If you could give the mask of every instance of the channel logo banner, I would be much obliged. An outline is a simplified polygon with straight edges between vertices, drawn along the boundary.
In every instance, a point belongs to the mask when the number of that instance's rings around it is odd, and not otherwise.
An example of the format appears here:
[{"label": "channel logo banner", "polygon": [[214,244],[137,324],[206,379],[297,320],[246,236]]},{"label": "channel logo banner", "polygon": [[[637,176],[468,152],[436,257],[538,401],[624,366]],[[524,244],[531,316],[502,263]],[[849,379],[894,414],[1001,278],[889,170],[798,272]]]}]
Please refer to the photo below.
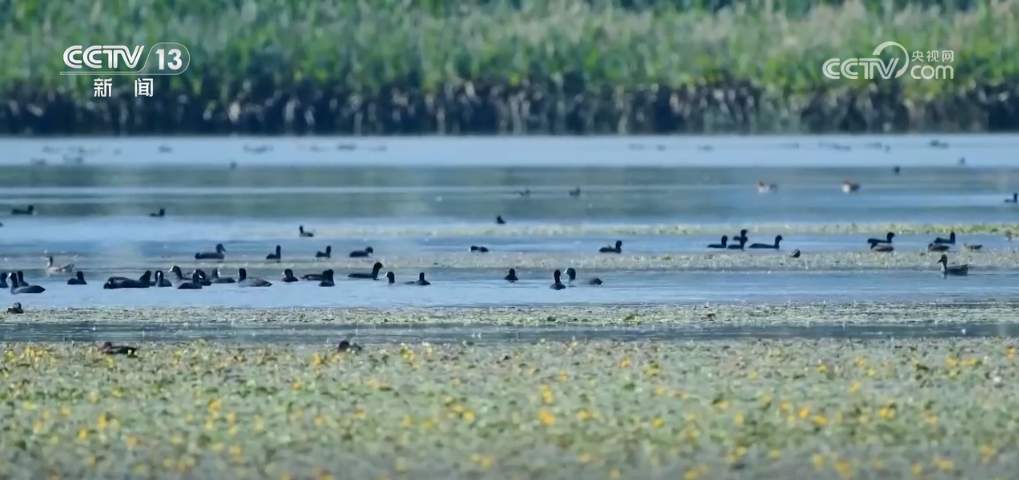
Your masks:
[{"label": "channel logo banner", "polygon": [[[178,42],[159,42],[148,48],[144,45],[71,45],[63,51],[63,62],[67,69],[60,75],[90,75],[95,76],[118,75],[179,75],[187,71],[191,60],[190,52],[186,46]],[[141,62],[143,55],[145,60]]]}]

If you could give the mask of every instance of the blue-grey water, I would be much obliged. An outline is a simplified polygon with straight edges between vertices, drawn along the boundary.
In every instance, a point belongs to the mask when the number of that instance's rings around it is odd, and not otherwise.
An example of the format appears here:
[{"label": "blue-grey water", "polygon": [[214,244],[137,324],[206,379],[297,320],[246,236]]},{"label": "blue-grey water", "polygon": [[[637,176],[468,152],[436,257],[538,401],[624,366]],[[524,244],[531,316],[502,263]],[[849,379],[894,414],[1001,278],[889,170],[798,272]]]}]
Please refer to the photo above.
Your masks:
[{"label": "blue-grey water", "polygon": [[[68,139],[0,139],[0,270],[24,269],[30,281],[47,287],[45,294],[16,298],[35,307],[205,305],[233,307],[343,306],[362,307],[576,304],[670,304],[736,302],[989,300],[1014,297],[1019,289],[1019,272],[1006,266],[946,280],[931,270],[727,271],[638,271],[591,268],[581,274],[582,280],[597,275],[605,280],[605,286],[549,290],[550,272],[521,269],[522,282],[511,286],[502,281],[503,269],[460,266],[393,267],[401,283],[424,269],[434,285],[424,288],[339,278],[335,288],[320,288],[307,281],[256,291],[223,284],[192,292],[163,289],[108,291],[99,288],[107,275],[138,275],[143,269],[194,268],[193,253],[224,242],[231,265],[241,262],[255,275],[277,280],[280,268],[263,260],[273,245],[281,244],[288,259],[298,259],[298,274],[321,270],[330,263],[312,261],[314,252],[332,244],[336,255],[371,244],[379,257],[440,254],[469,255],[465,247],[480,243],[498,251],[531,255],[591,253],[610,241],[598,228],[656,225],[971,224],[1019,222],[1019,207],[1003,200],[1019,189],[1019,136],[939,136],[948,146],[930,144],[931,136],[818,137],[702,137],[447,139],[443,138],[355,139],[320,138]],[[622,235],[628,254],[700,253],[715,236],[699,235]],[[786,239],[785,252],[797,247],[805,252],[863,251],[859,235],[807,233]],[[66,287],[65,275],[45,275],[45,253],[87,272],[90,286]],[[1003,235],[967,235],[989,251],[1012,248]],[[535,234],[510,236],[491,231],[496,215]],[[930,237],[904,235],[896,240],[900,248],[921,250]],[[844,179],[859,183],[862,190],[849,196],[839,190]],[[753,186],[759,181],[777,184],[777,192],[761,195]],[[10,216],[9,210],[35,204],[35,216]],[[299,223],[319,233],[314,239],[297,238]],[[166,218],[150,218],[147,213],[166,207]]]}]

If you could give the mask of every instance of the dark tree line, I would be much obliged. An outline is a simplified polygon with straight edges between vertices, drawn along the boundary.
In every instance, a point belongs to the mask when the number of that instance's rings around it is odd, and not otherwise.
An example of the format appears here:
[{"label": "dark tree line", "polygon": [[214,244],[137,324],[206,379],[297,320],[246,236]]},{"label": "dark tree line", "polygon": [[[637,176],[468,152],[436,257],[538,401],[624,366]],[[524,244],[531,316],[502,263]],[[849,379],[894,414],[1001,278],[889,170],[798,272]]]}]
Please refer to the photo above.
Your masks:
[{"label": "dark tree line", "polygon": [[[859,90],[843,89],[807,93],[770,92],[744,80],[669,87],[655,85],[637,88],[585,86],[577,76],[561,82],[525,82],[512,86],[502,82],[467,82],[431,91],[392,85],[367,93],[338,88],[326,89],[307,83],[286,90],[256,85],[238,86],[227,101],[214,94],[220,89],[204,89],[208,96],[158,90],[152,98],[135,98],[131,89],[116,90],[112,98],[94,99],[22,85],[6,95],[7,101],[0,104],[0,133],[16,135],[123,134],[344,134],[369,135],[454,134],[614,134],[955,131],[1019,131],[1019,83],[976,86],[925,102],[906,101],[901,88],[893,82]],[[204,78],[204,85],[218,85],[217,78]]]}]

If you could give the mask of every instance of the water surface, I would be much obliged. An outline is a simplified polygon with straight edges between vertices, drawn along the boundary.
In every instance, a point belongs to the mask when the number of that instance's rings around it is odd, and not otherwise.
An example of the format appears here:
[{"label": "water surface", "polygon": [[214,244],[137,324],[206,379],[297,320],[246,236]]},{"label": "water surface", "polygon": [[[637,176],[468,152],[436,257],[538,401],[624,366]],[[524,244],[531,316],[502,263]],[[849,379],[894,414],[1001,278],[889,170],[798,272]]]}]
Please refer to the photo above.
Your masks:
[{"label": "water surface", "polygon": [[[702,252],[717,235],[604,235],[599,229],[626,231],[626,226],[687,225],[734,234],[736,226],[781,225],[784,231],[814,225],[921,224],[983,225],[1016,223],[1019,207],[1002,201],[1019,187],[1019,165],[1014,160],[1018,136],[944,136],[936,147],[922,136],[543,138],[475,139],[417,138],[342,138],[0,139],[6,153],[0,161],[0,212],[35,204],[36,216],[0,216],[0,270],[25,269],[31,281],[48,287],[45,294],[17,299],[35,306],[334,306],[338,307],[575,304],[673,304],[738,302],[988,300],[1014,297],[1019,269],[1006,264],[959,279],[942,279],[935,268],[871,271],[848,268],[816,271],[636,271],[592,265],[580,278],[600,277],[607,283],[599,288],[581,286],[558,292],[549,289],[550,271],[520,271],[525,280],[513,286],[500,281],[505,269],[480,269],[455,254],[480,244],[502,253],[550,257],[591,252],[619,237],[628,254],[652,256]],[[243,264],[254,274],[277,280],[281,266],[264,263],[264,256],[278,243],[299,274],[328,268],[331,262],[313,262],[314,253],[332,244],[336,255],[371,244],[380,259],[446,254],[449,262],[409,266],[388,262],[402,282],[424,270],[435,285],[421,288],[342,280],[335,289],[319,289],[311,284],[277,285],[263,292],[222,285],[196,292],[162,290],[104,292],[99,286],[107,275],[138,275],[144,269],[195,268],[194,252],[211,250],[216,243],[226,243],[231,268]],[[802,234],[787,234],[782,255],[795,247],[806,253],[865,251],[864,235],[826,234],[805,227]],[[44,276],[42,257],[49,253],[86,271],[92,285],[68,288],[62,275]],[[1000,232],[968,235],[959,242],[983,244],[986,251],[1011,251],[1012,245]],[[900,251],[922,251],[931,236],[905,233],[896,240]],[[863,185],[859,194],[842,194],[840,184],[847,179]],[[778,184],[777,192],[760,195],[754,186],[759,181]],[[316,238],[297,238],[298,224],[317,232]],[[773,232],[759,232],[751,242],[771,242]],[[371,265],[368,259],[361,266],[337,268],[340,276]],[[168,210],[165,219],[147,216],[161,207]],[[510,225],[495,226],[495,216],[502,215]]]}]

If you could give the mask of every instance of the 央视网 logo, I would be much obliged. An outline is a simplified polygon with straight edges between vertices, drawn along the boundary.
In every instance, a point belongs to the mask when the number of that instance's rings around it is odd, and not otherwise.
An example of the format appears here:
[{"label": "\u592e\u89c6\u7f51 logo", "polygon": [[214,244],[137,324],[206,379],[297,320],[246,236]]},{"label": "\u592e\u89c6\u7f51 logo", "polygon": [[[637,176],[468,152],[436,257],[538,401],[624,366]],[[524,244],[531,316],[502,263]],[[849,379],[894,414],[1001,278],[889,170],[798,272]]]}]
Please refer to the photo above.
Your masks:
[{"label": "\u592e\u89c6\u7f51 logo", "polygon": [[870,57],[850,58],[830,58],[823,63],[822,72],[825,77],[832,80],[847,79],[883,80],[896,79],[908,74],[910,78],[921,80],[937,80],[954,79],[954,50],[944,50],[914,51],[912,55],[902,44],[894,41],[885,41],[876,47]]}]

